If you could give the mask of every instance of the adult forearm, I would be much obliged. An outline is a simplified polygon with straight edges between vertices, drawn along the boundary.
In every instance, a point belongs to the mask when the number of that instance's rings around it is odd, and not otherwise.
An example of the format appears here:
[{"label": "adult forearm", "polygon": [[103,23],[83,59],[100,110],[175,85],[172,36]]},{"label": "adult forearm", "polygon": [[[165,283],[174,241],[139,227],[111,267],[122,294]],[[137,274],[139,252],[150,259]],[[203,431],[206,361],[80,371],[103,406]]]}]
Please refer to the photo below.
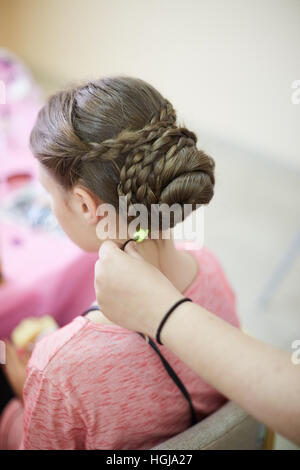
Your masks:
[{"label": "adult forearm", "polygon": [[[229,324],[195,304],[187,302],[180,305],[171,315],[163,327],[161,334],[161,341],[209,383],[230,399],[234,401],[258,419],[273,429],[295,441],[300,442],[300,365],[293,364],[290,355],[258,340],[248,336]],[[132,252],[130,257],[117,248],[112,242],[108,241],[101,248],[100,258],[95,267],[95,285],[98,304],[109,319],[126,328],[145,333],[155,337],[158,326],[165,313],[178,300],[183,297],[160,271],[142,260],[129,243],[126,248]]]},{"label": "adult forearm", "polygon": [[162,342],[203,378],[227,397],[237,403],[255,417],[279,433],[295,441],[300,443],[300,367],[292,363],[290,354],[249,336],[195,304],[186,303],[181,305],[170,317],[164,326],[161,335]]},{"label": "adult forearm", "polygon": [[195,304],[185,303],[178,307],[168,319],[162,330],[161,341],[209,383],[230,399],[237,403],[255,417],[276,431],[295,441],[300,443],[300,366],[292,363],[290,354],[249,336]]}]

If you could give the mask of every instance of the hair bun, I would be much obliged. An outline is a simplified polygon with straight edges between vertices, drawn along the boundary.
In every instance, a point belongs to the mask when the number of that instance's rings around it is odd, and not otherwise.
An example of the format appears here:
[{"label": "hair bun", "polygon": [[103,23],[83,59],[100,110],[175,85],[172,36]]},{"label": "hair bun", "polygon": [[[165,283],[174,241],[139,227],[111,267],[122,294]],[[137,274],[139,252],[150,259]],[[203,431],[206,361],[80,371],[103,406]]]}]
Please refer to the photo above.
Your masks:
[{"label": "hair bun", "polygon": [[197,138],[195,134],[184,127],[171,126],[164,133],[151,143],[143,145],[128,155],[120,173],[120,183],[118,187],[118,196],[127,196],[127,205],[144,204],[148,210],[148,221],[150,225],[151,204],[166,204],[170,206],[177,203],[182,207],[186,204],[191,204],[193,210],[200,204],[208,204],[213,196],[215,179],[214,174],[214,160],[196,147]]},{"label": "hair bun", "polygon": [[125,76],[109,76],[66,88],[51,96],[39,113],[30,137],[30,147],[34,155],[66,190],[72,189],[76,183],[86,188],[102,202],[112,204],[117,211],[121,210],[119,196],[126,196],[128,205],[142,204],[147,208],[148,226],[152,226],[151,215],[152,204],[180,205],[191,204],[194,209],[199,204],[206,204],[212,199],[214,188],[214,161],[196,146],[197,136],[185,127],[177,125],[176,112],[171,103],[165,98],[150,84],[138,78]]}]

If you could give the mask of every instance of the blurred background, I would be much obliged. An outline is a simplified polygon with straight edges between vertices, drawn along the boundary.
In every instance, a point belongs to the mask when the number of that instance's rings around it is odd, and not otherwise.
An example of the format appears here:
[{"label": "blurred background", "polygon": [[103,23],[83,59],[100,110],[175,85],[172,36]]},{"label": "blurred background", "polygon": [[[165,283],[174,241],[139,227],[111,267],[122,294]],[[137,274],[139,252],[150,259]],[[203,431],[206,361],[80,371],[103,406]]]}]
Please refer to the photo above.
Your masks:
[{"label": "blurred background", "polygon": [[[219,257],[236,293],[239,312],[243,326],[250,334],[292,352],[292,342],[300,337],[300,104],[292,103],[293,83],[300,78],[300,0],[282,0],[158,0],[0,0],[0,45],[17,55],[27,66],[42,91],[42,99],[68,83],[115,74],[124,74],[139,77],[149,82],[174,104],[179,119],[198,134],[198,145],[216,160],[216,190],[214,199],[205,212],[205,242]],[[296,447],[277,436],[277,448]]]}]

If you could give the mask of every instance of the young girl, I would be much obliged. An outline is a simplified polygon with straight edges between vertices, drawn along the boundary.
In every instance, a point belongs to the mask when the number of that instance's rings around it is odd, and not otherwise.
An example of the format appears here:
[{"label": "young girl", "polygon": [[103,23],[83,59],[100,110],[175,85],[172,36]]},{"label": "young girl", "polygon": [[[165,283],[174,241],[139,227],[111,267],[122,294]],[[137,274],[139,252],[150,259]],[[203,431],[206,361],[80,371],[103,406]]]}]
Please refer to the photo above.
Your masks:
[{"label": "young girl", "polygon": [[[193,423],[212,413],[227,399],[206,383],[171,352],[154,341],[150,344],[140,335],[109,322],[102,312],[95,310],[84,316],[77,317],[69,324],[39,341],[36,345],[26,368],[26,380],[15,377],[11,380],[21,399],[14,398],[4,409],[0,424],[0,445],[5,448],[36,449],[148,449],[183,431]],[[105,78],[67,89],[52,96],[40,111],[30,139],[32,152],[39,161],[41,181],[52,197],[53,209],[61,225],[70,238],[86,251],[97,251],[101,244],[97,227],[104,216],[97,210],[104,202],[119,211],[119,196],[126,197],[128,205],[142,204],[147,208],[149,227],[151,226],[151,204],[191,204],[193,209],[198,204],[208,204],[214,194],[214,161],[196,146],[197,139],[194,133],[176,124],[176,114],[171,104],[154,88],[142,80],[123,76]],[[148,238],[137,246],[144,259],[158,267],[183,294],[225,320],[238,327],[239,323],[235,310],[234,296],[218,262],[207,249],[195,250],[176,249],[172,239],[163,239],[160,225],[159,239]],[[13,376],[9,363],[21,363],[8,344],[8,377]],[[183,385],[175,383],[158,353],[161,352]],[[130,236],[120,236],[120,226],[116,223],[116,241],[122,245]],[[174,218],[170,220],[170,229],[175,223]],[[153,296],[159,296],[159,292],[153,292]]]}]

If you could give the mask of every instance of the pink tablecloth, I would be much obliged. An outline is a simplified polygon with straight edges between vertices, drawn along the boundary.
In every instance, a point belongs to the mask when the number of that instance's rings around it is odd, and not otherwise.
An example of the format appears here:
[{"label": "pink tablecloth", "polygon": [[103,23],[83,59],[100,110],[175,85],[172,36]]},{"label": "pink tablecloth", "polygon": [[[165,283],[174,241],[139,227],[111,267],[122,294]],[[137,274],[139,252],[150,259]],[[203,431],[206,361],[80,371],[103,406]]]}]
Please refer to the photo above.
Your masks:
[{"label": "pink tablecloth", "polygon": [[[15,326],[24,318],[28,316],[41,316],[47,314],[54,316],[61,326],[69,322],[92,302],[95,298],[93,285],[94,265],[98,254],[88,254],[83,252],[69,240],[57,234],[40,233],[20,226],[9,225],[0,220],[0,254],[3,264],[5,283],[0,286],[0,339],[7,337]],[[37,111],[37,104],[33,105],[18,113],[20,124],[14,123],[14,141],[9,141],[9,145],[4,148],[0,147],[0,202],[10,189],[5,182],[8,177],[21,173],[30,173],[34,179],[37,175],[37,165],[36,161],[29,151],[27,139]]]},{"label": "pink tablecloth", "polygon": [[1,224],[1,244],[5,281],[0,287],[0,338],[8,337],[14,327],[24,318],[28,316],[39,316],[47,314],[54,316],[61,326],[69,322],[84,309],[88,307],[95,297],[93,284],[94,266],[98,254],[88,254],[83,252],[67,239],[57,235],[52,235],[30,232],[28,229]]}]

